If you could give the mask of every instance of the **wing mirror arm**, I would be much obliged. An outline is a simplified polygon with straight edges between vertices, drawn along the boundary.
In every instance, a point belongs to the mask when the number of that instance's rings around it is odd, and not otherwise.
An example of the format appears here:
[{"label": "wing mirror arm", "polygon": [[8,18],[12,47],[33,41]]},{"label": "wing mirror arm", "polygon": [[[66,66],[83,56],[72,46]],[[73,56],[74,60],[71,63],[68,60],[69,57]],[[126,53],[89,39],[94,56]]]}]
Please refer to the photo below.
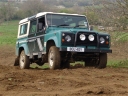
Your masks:
[{"label": "wing mirror arm", "polygon": [[91,32],[93,30],[93,26],[90,26],[89,30],[90,29]]}]

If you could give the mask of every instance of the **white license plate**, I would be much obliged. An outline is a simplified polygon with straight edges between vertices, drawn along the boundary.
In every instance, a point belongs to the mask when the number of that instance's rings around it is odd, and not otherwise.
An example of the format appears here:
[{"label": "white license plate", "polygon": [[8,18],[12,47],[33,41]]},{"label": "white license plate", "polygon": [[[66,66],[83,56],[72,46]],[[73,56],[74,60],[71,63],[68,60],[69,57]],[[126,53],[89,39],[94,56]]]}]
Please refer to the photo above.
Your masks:
[{"label": "white license plate", "polygon": [[84,48],[78,47],[67,47],[67,51],[78,52],[84,52]]}]

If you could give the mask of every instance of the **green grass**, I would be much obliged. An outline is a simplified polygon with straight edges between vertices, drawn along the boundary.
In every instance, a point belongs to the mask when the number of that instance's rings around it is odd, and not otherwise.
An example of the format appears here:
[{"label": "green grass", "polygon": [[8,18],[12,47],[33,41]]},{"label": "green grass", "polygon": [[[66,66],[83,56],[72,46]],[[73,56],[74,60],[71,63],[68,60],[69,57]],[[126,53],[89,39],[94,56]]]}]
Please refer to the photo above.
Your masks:
[{"label": "green grass", "polygon": [[36,69],[34,68],[43,69],[48,69],[49,68],[48,63],[43,64],[45,65],[40,66],[36,64],[31,64],[30,67]]},{"label": "green grass", "polygon": [[110,62],[109,60],[107,66],[109,67],[122,68],[128,68],[128,60],[111,60]]},{"label": "green grass", "polygon": [[[48,63],[43,64],[45,65],[40,66],[34,63],[35,64],[31,64],[30,67],[36,69],[34,68],[42,69],[46,70],[44,69],[49,69],[49,67]],[[70,64],[71,66],[75,66],[77,64],[81,64],[81,66],[84,65],[84,62],[78,61],[79,62],[71,63]]]},{"label": "green grass", "polygon": [[16,40],[17,36],[18,28],[18,22],[20,21],[7,21],[9,22],[5,22],[0,25],[0,45],[15,45]]},{"label": "green grass", "polygon": [[110,33],[112,38],[112,40],[116,41],[117,42],[127,42],[128,40],[128,33],[126,32],[117,32],[119,31]]}]

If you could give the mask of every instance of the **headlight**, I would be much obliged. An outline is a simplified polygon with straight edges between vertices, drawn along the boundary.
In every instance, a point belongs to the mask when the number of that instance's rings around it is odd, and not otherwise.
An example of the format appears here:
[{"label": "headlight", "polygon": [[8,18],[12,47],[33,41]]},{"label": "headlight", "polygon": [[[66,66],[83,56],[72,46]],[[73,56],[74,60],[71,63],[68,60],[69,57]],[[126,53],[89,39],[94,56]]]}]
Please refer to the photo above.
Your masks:
[{"label": "headlight", "polygon": [[102,37],[100,37],[100,42],[101,44],[105,43],[105,39]]},{"label": "headlight", "polygon": [[71,38],[68,34],[65,38],[66,41],[69,42],[71,41]]},{"label": "headlight", "polygon": [[84,41],[86,38],[87,37],[83,34],[80,35],[80,40]]},{"label": "headlight", "polygon": [[91,41],[95,41],[93,40],[95,39],[93,35],[89,35],[88,39]]}]

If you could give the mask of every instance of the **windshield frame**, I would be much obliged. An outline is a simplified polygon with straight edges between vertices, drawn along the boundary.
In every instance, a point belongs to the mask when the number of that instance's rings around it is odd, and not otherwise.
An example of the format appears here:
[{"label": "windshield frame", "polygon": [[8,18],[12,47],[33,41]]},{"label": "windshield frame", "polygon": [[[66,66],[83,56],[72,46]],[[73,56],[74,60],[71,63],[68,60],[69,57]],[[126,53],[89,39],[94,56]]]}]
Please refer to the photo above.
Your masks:
[{"label": "windshield frame", "polygon": [[[83,28],[83,29],[89,29],[89,24],[87,19],[86,16],[83,15],[75,15],[74,14],[72,15],[72,14],[53,14],[53,13],[48,13],[48,14],[46,14],[46,25],[47,27],[68,27],[69,28],[70,27],[70,28]],[[60,17],[65,17],[66,18],[67,16],[68,20],[69,20],[69,18],[72,19],[72,21],[68,21],[73,23],[74,22],[75,23],[75,21],[73,21],[73,20],[75,20],[75,17],[76,19],[81,19],[82,18],[83,21],[83,24],[81,25],[78,24],[80,21],[78,20],[78,22],[76,22],[76,25],[75,26],[68,26],[68,25],[70,25],[70,24],[60,23],[58,18],[60,18]],[[60,24],[59,24],[58,25],[56,24],[56,25],[53,25],[53,19],[52,16],[61,16],[57,18],[57,17],[56,17],[56,19],[58,19],[58,21]],[[49,21],[52,22],[52,24],[49,24]],[[50,18],[48,16],[51,16]],[[83,26],[83,27],[80,27],[80,26]],[[61,18],[60,20],[62,20]],[[63,21],[66,22],[66,21]],[[85,24],[87,24],[85,25]],[[55,18],[55,17],[54,17]],[[65,19],[66,20],[66,19]],[[56,20],[57,21],[57,20]],[[76,20],[77,21],[77,20]],[[82,21],[81,21],[82,22]],[[67,25],[67,26],[66,25]]]}]

